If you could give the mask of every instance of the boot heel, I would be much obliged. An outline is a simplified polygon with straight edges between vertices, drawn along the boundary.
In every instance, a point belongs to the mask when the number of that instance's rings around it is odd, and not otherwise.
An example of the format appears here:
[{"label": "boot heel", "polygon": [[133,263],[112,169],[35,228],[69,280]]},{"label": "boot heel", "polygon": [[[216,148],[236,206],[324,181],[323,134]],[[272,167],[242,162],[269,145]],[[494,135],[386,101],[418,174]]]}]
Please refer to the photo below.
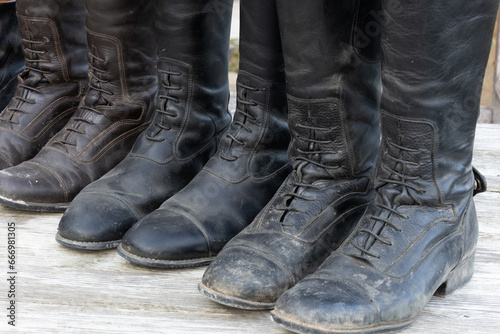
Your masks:
[{"label": "boot heel", "polygon": [[435,294],[435,295],[440,296],[445,296],[452,293],[458,289],[462,287],[469,282],[473,275],[474,270],[474,266],[475,252],[474,253],[460,262],[457,267],[452,270],[449,274],[446,281],[439,287]]}]

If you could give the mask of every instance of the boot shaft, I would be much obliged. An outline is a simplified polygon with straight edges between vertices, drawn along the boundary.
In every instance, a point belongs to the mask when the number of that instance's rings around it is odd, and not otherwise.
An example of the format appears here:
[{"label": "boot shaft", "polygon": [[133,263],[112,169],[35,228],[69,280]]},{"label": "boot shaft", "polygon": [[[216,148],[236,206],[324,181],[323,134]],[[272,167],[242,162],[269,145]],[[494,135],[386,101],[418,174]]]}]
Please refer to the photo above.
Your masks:
[{"label": "boot shaft", "polygon": [[[472,189],[474,182],[471,163],[475,130],[479,109],[481,88],[491,43],[498,5],[497,0],[458,1],[447,3],[431,1],[416,1],[396,2],[388,0],[383,2],[383,15],[381,19],[383,26],[382,60],[383,94],[381,107],[383,116],[382,123],[383,151],[390,153],[382,160],[378,172],[382,179],[387,178],[387,169],[398,172],[391,177],[405,183],[413,179],[410,183],[426,193],[425,197],[431,206],[438,198],[440,203],[459,202]],[[402,202],[413,201],[409,197]],[[398,161],[401,157],[405,162]]]},{"label": "boot shaft", "polygon": [[156,49],[154,24],[155,20],[155,10],[154,3],[150,1],[124,1],[120,0],[110,1],[86,0],[87,16],[86,21],[87,37],[88,41],[89,79],[90,90],[87,99],[94,99],[96,94],[102,99],[103,90],[113,94],[107,94],[105,98],[120,101],[124,99],[133,100],[150,100],[157,87],[156,68]]},{"label": "boot shaft", "polygon": [[[83,98],[77,110],[65,127],[49,142],[49,146],[77,159],[85,161],[97,160],[115,142],[121,142],[126,137],[136,136],[139,130],[145,128],[151,116],[154,97],[157,90],[156,61],[156,44],[150,40],[154,37],[154,4],[148,1],[108,1],[86,0],[87,15],[86,20],[86,27],[88,46],[88,61],[89,65],[88,76],[89,90]],[[106,164],[102,164],[102,170],[110,169]],[[124,136],[125,131],[130,131],[130,135]]]},{"label": "boot shaft", "polygon": [[15,8],[16,4],[15,2],[9,2],[7,3],[0,3],[0,112],[7,105],[13,95],[14,94],[17,82],[16,77],[24,68],[24,59],[22,46],[19,34]]},{"label": "boot shaft", "polygon": [[239,65],[239,70],[252,74],[262,79],[282,84],[283,85],[285,81],[285,69],[277,11],[276,5],[275,1],[257,0],[259,1],[245,0],[241,0],[240,5],[240,31],[239,50],[240,54]]},{"label": "boot shaft", "polygon": [[[167,1],[156,0],[156,7],[157,18],[156,23],[156,35],[158,46],[158,57],[160,62],[167,63],[159,66],[171,66],[169,59],[173,61],[172,67],[178,62],[185,63],[180,67],[189,67],[192,71],[182,75],[188,75],[193,84],[191,93],[194,97],[193,103],[197,104],[207,112],[213,115],[218,132],[227,125],[225,117],[229,95],[228,68],[228,55],[232,8],[232,0],[224,0],[220,1],[208,0],[185,1],[181,0]],[[225,119],[221,124],[218,119]]]},{"label": "boot shaft", "polygon": [[51,0],[45,1],[42,7],[38,2],[27,0],[18,0],[16,6],[20,32],[23,43],[26,69],[22,77],[28,80],[27,85],[32,81],[46,81],[51,83],[85,80],[87,71],[86,46],[86,37],[84,29],[85,9],[83,0]]},{"label": "boot shaft", "polygon": [[343,179],[372,174],[374,161],[378,152],[380,132],[379,127],[379,107],[381,90],[379,52],[380,48],[380,31],[373,31],[371,24],[379,10],[380,3],[376,1],[349,1],[323,2],[283,1],[279,0],[277,4],[284,53],[290,113],[289,118],[292,140],[289,151],[290,158],[296,170],[300,164],[301,172],[307,172],[312,181],[318,178],[332,178]]},{"label": "boot shaft", "polygon": [[151,125],[136,143],[133,150],[134,154],[162,163],[172,158],[181,160],[190,159],[211,147],[215,148],[215,139],[228,125],[230,121],[228,110],[229,93],[228,72],[228,59],[230,24],[232,9],[232,1],[197,0],[198,1],[154,1],[156,13],[156,37],[158,52],[158,75],[159,87],[155,102],[156,110]]}]

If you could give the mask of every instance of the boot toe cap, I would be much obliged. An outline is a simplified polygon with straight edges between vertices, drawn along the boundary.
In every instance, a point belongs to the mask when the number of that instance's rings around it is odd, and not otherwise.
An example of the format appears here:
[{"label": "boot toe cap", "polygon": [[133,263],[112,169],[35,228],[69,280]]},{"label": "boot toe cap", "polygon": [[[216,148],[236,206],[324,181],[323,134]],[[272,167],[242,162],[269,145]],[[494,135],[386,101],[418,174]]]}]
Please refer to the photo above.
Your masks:
[{"label": "boot toe cap", "polygon": [[108,194],[94,193],[80,193],[68,207],[61,219],[58,229],[58,235],[57,240],[62,244],[71,248],[94,249],[106,249],[116,247],[125,233],[138,219],[128,204],[121,200]]},{"label": "boot toe cap", "polygon": [[282,294],[276,303],[275,309],[271,313],[273,320],[287,328],[302,331],[315,331],[319,332],[328,331],[351,331],[355,332],[359,330],[368,331],[376,325],[378,321],[377,311],[371,299],[346,281],[333,280],[308,277],[289,290]]},{"label": "boot toe cap", "polygon": [[246,309],[268,309],[272,308],[277,298],[293,284],[294,278],[284,265],[267,254],[256,250],[239,247],[231,247],[224,250],[208,268],[203,277],[200,288],[208,297],[218,302],[229,306]]},{"label": "boot toe cap", "polygon": [[66,203],[68,200],[67,192],[63,185],[47,168],[37,166],[26,162],[19,165],[0,171],[0,199],[6,205],[15,207],[31,209],[29,207],[34,207],[38,204],[42,206],[47,203]]},{"label": "boot toe cap", "polygon": [[121,255],[135,263],[148,266],[171,268],[205,264],[212,255],[210,252],[208,243],[204,233],[199,229],[200,223],[193,221],[195,218],[184,215],[180,212],[174,212],[158,209],[145,217],[131,228],[124,236],[121,243],[120,248]]}]

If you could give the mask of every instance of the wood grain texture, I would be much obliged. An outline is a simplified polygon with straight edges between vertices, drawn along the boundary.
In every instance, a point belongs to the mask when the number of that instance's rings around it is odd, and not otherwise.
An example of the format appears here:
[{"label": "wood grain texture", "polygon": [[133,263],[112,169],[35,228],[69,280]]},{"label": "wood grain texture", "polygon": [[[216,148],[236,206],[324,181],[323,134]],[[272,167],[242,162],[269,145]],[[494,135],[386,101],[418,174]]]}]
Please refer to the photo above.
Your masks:
[{"label": "wood grain texture", "polygon": [[[0,299],[0,333],[277,333],[288,333],[270,321],[268,311],[256,312],[235,310],[212,302],[199,293],[196,288],[206,267],[178,270],[156,270],[139,267],[131,264],[116,254],[114,250],[99,252],[83,252],[71,250],[57,244],[54,238],[61,214],[42,214],[22,212],[0,207]],[[403,333],[492,333],[500,329],[500,125],[479,124],[473,163],[488,178],[489,190],[475,197],[480,225],[480,236],[476,258],[475,275],[468,285],[451,295],[444,298],[434,297],[417,321]],[[8,222],[15,222],[17,227],[17,317],[15,329],[7,325],[7,253],[6,246]]]}]

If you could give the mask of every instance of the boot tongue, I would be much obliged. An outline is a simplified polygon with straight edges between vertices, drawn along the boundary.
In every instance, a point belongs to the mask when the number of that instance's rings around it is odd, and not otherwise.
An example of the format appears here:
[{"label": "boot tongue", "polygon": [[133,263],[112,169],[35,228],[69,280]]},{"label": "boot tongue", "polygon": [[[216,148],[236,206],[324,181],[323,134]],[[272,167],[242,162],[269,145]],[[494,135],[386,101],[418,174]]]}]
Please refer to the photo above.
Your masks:
[{"label": "boot tongue", "polygon": [[301,183],[312,184],[319,181],[327,179],[331,179],[331,176],[325,168],[317,166],[314,164],[307,161],[300,161],[295,168],[298,179]]},{"label": "boot tongue", "polygon": [[31,70],[24,75],[23,81],[24,79],[24,84],[30,87],[35,87],[41,83],[45,83],[44,84],[48,83],[48,81],[43,74],[37,71]]},{"label": "boot tongue", "polygon": [[92,89],[86,94],[85,103],[88,106],[90,106],[107,105],[108,103],[103,97],[100,91],[92,90]]}]

